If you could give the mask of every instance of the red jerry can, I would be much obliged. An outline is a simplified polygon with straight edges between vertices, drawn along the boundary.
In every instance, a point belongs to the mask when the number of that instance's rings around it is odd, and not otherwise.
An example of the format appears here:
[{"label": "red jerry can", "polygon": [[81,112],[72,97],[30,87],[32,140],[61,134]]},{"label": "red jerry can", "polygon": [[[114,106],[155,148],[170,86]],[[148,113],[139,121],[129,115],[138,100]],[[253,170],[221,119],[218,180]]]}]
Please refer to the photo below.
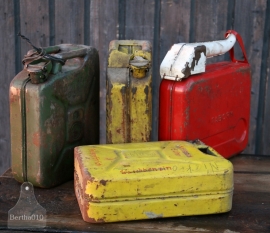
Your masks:
[{"label": "red jerry can", "polygon": [[[233,30],[227,31],[225,40],[201,43],[179,44],[175,44],[167,54],[161,64],[160,68],[160,72],[162,79],[160,87],[159,118],[159,140],[194,140],[198,139],[213,148],[224,157],[228,158],[243,151],[247,145],[249,132],[250,104],[251,82],[251,72],[250,68],[241,36]],[[205,65],[206,58],[222,54],[228,51],[230,52],[231,61],[220,62],[215,64]],[[243,53],[244,60],[239,60],[235,59],[233,46],[237,40]]]}]

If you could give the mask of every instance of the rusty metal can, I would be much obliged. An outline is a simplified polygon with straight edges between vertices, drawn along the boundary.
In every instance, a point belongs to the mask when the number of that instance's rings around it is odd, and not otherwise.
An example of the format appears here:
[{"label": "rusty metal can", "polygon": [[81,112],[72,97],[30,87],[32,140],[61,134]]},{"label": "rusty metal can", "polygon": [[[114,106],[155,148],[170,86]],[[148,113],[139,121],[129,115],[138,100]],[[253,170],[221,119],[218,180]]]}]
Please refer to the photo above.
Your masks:
[{"label": "rusty metal can", "polygon": [[107,73],[107,83],[106,110],[107,118],[106,135],[107,143],[143,142],[150,140],[152,117],[152,81],[151,58],[151,45],[149,41],[133,40],[113,40],[109,46],[109,51]]},{"label": "rusty metal can", "polygon": [[68,44],[62,44],[42,49],[53,57],[51,60],[38,55],[32,56],[37,52],[30,50],[24,60],[24,69],[11,81],[10,88],[10,109],[11,141],[12,171],[15,179],[20,182],[30,181],[34,186],[46,188],[53,187],[73,178],[73,169],[74,165],[73,150],[75,146],[87,144],[95,144],[99,143],[99,58],[97,50],[91,46]]},{"label": "rusty metal can", "polygon": [[[227,158],[238,154],[244,150],[248,143],[250,111],[251,87],[251,71],[241,36],[233,30],[229,30],[226,34],[226,39],[223,43],[219,41],[217,42],[196,43],[192,44],[184,50],[185,44],[179,46],[179,52],[172,51],[167,53],[169,55],[161,65],[161,75],[163,78],[160,85],[159,118],[159,140],[192,140],[199,139],[216,150],[223,156]],[[227,46],[230,50],[231,61],[224,61],[213,64],[205,65],[205,56],[213,56],[222,53]],[[237,40],[243,53],[243,60],[237,60],[234,56],[233,43]],[[188,54],[188,49],[193,52]],[[200,49],[204,46],[204,52]],[[187,74],[192,75],[187,78]]]},{"label": "rusty metal can", "polygon": [[111,222],[180,216],[224,213],[230,210],[232,206],[233,186],[233,167],[231,162],[221,156],[213,149],[198,141],[193,142],[177,141],[164,141],[160,142],[149,142],[80,146],[75,148],[75,169],[74,174],[75,192],[84,221],[94,223]]}]

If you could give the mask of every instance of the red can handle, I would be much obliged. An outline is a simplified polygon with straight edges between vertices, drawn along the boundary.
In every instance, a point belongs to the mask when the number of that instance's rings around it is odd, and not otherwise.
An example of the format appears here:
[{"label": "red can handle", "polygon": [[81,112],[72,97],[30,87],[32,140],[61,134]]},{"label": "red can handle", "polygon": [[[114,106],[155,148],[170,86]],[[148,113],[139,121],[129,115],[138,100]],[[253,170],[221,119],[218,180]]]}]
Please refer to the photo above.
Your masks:
[{"label": "red can handle", "polygon": [[236,39],[239,44],[243,54],[244,58],[244,60],[239,60],[235,59],[234,52],[234,47],[231,48],[229,52],[230,53],[230,57],[232,61],[233,62],[237,63],[238,62],[244,63],[248,63],[248,61],[245,49],[242,38],[241,39],[240,33],[239,35],[236,31],[232,30],[228,30],[225,35],[226,38],[228,34],[232,34],[235,35]]}]

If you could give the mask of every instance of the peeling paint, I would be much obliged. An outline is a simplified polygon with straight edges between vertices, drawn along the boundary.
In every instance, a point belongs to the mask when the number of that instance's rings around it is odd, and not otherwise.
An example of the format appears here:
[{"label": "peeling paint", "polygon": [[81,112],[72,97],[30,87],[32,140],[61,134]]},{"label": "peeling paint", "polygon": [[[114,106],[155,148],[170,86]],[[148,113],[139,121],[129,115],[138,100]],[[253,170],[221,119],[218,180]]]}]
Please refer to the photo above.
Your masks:
[{"label": "peeling paint", "polygon": [[[164,141],[160,142],[147,142],[134,144],[132,148],[128,144],[102,145],[96,145],[82,146],[75,150],[75,170],[79,169],[82,174],[82,185],[84,196],[83,206],[80,206],[81,211],[86,211],[81,215],[88,216],[83,219],[89,222],[88,217],[94,219],[102,219],[106,222],[111,222],[144,219],[163,218],[177,216],[183,216],[226,212],[231,209],[233,189],[233,169],[232,164],[214,151],[216,156],[207,155],[200,150],[202,145],[181,141]],[[98,166],[91,158],[89,151],[93,147],[96,149],[97,155],[103,166]],[[74,179],[76,188],[78,180]],[[164,182],[168,184],[164,187]],[[201,205],[201,209],[196,207]],[[91,177],[87,174],[92,173]]]},{"label": "peeling paint", "polygon": [[106,186],[106,183],[109,181],[105,180],[100,180],[100,183],[104,186]]},{"label": "peeling paint", "polygon": [[223,40],[207,42],[188,43],[184,43],[174,44],[171,48],[167,53],[160,66],[160,76],[165,79],[172,80],[180,81],[184,78],[186,78],[190,75],[201,73],[205,72],[206,58],[223,54],[230,50],[233,46],[236,41],[236,36],[231,29],[227,38]]},{"label": "peeling paint", "polygon": [[189,77],[191,74],[191,70],[189,66],[189,64],[190,63],[186,62],[184,69],[181,70],[181,71],[184,75],[183,79],[184,78]]},{"label": "peeling paint", "polygon": [[135,95],[137,90],[137,87],[132,87],[131,90],[132,94]]},{"label": "peeling paint", "polygon": [[156,214],[150,211],[144,211],[144,213],[147,217],[151,219],[158,218],[162,218],[163,216],[163,214]]},{"label": "peeling paint", "polygon": [[[201,45],[194,48],[194,55],[191,65],[191,70],[194,70],[194,68],[197,64],[198,66],[198,63],[201,58],[201,54],[203,53],[205,57],[206,55],[206,47],[203,45]],[[205,64],[204,65],[205,67]]]},{"label": "peeling paint", "polygon": [[[151,132],[152,120],[152,102],[151,87],[152,73],[150,63],[146,73],[138,69],[136,72],[140,75],[136,78],[133,77],[134,73],[127,69],[125,65],[120,63],[125,61],[118,57],[122,56],[127,58],[127,54],[130,60],[136,57],[141,57],[145,61],[151,61],[151,48],[148,41],[132,41],[120,40],[118,41],[112,41],[110,44],[109,64],[107,70],[107,82],[106,86],[107,90],[106,103],[106,135],[107,143],[121,143],[134,142],[149,141]],[[143,78],[137,78],[144,73]],[[114,50],[120,50],[117,52]]]}]

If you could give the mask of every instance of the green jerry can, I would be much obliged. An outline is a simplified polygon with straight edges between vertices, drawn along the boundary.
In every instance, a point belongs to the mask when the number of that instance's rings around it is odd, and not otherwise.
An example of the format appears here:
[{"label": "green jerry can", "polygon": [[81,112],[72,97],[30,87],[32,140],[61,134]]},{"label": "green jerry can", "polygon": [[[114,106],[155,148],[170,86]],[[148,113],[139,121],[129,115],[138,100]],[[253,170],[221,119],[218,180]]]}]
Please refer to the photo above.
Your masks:
[{"label": "green jerry can", "polygon": [[99,58],[98,51],[94,48],[90,46],[69,44],[62,44],[50,47],[43,48],[41,54],[34,49],[29,51],[23,60],[24,68],[11,82],[10,87],[10,113],[12,170],[14,178],[20,182],[31,182],[35,187],[49,188],[60,184],[73,178],[74,166],[74,160],[73,151],[75,146],[99,143]]},{"label": "green jerry can", "polygon": [[137,40],[114,40],[110,42],[109,49],[107,73],[106,114],[106,136],[107,144],[134,142],[145,142],[150,141],[152,118],[152,80],[151,57],[151,44],[149,41]]}]

